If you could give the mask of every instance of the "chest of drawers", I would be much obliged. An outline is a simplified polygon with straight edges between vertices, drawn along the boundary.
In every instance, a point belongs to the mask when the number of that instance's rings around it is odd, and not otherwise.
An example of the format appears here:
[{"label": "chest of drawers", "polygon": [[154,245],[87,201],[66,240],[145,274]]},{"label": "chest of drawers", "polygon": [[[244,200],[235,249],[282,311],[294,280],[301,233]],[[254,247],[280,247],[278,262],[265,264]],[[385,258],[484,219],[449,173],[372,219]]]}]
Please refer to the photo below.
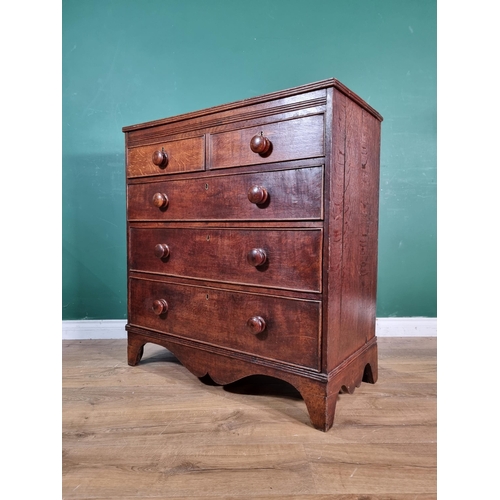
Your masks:
[{"label": "chest of drawers", "polygon": [[377,382],[377,346],[375,332],[380,134],[381,115],[334,78],[324,81],[187,114],[123,128],[126,142],[128,279],[128,364],[137,365],[147,341],[167,347],[189,371],[200,378],[208,374],[217,384],[227,384],[250,375],[268,375],[290,382],[302,395],[313,426],[324,431],[332,427],[338,392],[351,392],[363,382]]}]

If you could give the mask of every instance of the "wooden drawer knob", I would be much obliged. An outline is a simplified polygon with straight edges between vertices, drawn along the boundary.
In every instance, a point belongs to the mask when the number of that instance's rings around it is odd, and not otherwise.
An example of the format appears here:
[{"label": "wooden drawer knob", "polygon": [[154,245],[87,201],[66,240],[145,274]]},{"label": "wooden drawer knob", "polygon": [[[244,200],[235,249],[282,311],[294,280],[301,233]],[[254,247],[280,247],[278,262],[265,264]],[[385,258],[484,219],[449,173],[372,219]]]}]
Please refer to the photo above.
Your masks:
[{"label": "wooden drawer knob", "polygon": [[156,315],[160,315],[166,313],[168,310],[168,304],[166,300],[164,299],[158,299],[153,301],[152,309],[153,311]]},{"label": "wooden drawer knob", "polygon": [[267,201],[268,197],[268,193],[266,189],[264,187],[255,185],[255,186],[251,187],[249,191],[248,192],[248,198],[251,203],[258,204],[263,204]]},{"label": "wooden drawer knob", "polygon": [[260,316],[253,316],[247,321],[247,325],[250,329],[252,333],[256,335],[264,331],[266,327],[266,323],[264,319]]},{"label": "wooden drawer knob", "polygon": [[161,168],[165,168],[168,163],[168,156],[166,152],[162,149],[161,151],[158,150],[153,152],[152,159],[152,163]]},{"label": "wooden drawer knob", "polygon": [[247,255],[247,262],[251,265],[255,267],[261,266],[262,265],[266,262],[267,258],[267,256],[265,250],[261,248],[255,248],[249,251]]},{"label": "wooden drawer knob", "polygon": [[262,155],[266,154],[270,150],[271,146],[271,141],[267,137],[263,136],[262,131],[260,135],[256,135],[251,139],[250,144],[250,149],[255,153]]},{"label": "wooden drawer knob", "polygon": [[154,249],[154,255],[160,259],[168,257],[170,252],[169,248],[167,244],[157,244]]},{"label": "wooden drawer knob", "polygon": [[168,206],[169,201],[167,195],[163,193],[155,193],[153,196],[152,200],[154,205],[159,208],[164,208]]}]

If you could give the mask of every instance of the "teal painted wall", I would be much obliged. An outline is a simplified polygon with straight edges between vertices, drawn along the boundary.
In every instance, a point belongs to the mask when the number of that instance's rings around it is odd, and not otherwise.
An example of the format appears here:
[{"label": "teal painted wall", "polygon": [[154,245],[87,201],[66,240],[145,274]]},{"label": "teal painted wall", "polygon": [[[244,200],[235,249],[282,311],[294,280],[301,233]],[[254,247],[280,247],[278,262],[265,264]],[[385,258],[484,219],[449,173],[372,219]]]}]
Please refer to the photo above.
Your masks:
[{"label": "teal painted wall", "polygon": [[125,194],[123,126],[196,110],[335,76],[385,116],[382,125],[380,205],[379,274],[377,313],[378,317],[436,316],[436,0],[280,0],[252,2],[237,0],[63,0],[63,72],[62,161],[63,319],[122,319],[126,317]]}]

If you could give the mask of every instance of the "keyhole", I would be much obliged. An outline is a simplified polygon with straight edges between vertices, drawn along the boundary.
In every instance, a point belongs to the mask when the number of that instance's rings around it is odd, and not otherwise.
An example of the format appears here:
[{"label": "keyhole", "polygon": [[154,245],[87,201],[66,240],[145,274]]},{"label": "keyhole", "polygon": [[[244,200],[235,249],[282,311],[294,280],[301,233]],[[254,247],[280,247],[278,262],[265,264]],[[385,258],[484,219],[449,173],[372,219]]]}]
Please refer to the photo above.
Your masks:
[{"label": "keyhole", "polygon": [[209,241],[210,241],[210,235],[207,235],[206,240]]},{"label": "keyhole", "polygon": [[205,190],[208,190],[209,186],[207,182],[205,185]]},{"label": "keyhole", "polygon": [[206,294],[206,300],[209,300],[209,296],[210,295]]}]

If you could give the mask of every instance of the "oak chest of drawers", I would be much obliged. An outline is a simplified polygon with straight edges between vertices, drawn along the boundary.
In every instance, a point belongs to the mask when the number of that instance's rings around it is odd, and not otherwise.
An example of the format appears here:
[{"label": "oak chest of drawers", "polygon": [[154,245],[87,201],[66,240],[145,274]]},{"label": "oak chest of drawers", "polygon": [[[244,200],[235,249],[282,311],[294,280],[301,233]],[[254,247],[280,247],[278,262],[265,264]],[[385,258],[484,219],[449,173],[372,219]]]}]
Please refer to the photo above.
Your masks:
[{"label": "oak chest of drawers", "polygon": [[208,374],[216,383],[225,384],[253,374],[272,376],[289,382],[302,394],[313,426],[325,431],[332,426],[337,396],[342,391],[352,392],[363,381],[373,383],[377,380],[377,349],[375,329],[380,133],[381,115],[334,78],[320,82],[162,120],[124,127],[126,142],[128,274],[128,363],[133,366],[140,361],[145,343],[152,342],[166,347],[198,378]]}]

